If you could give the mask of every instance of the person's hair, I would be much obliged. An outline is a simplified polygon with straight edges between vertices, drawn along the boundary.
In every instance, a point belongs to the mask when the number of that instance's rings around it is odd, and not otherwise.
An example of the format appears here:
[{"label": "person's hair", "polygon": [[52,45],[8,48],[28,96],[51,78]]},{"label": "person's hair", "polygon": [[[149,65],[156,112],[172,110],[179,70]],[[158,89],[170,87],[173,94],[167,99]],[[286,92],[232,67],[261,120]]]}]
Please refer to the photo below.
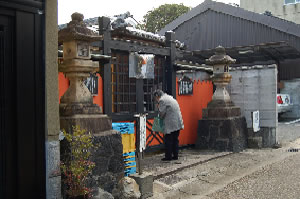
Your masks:
[{"label": "person's hair", "polygon": [[158,89],[154,91],[153,96],[156,97],[161,97],[164,93],[162,90]]}]

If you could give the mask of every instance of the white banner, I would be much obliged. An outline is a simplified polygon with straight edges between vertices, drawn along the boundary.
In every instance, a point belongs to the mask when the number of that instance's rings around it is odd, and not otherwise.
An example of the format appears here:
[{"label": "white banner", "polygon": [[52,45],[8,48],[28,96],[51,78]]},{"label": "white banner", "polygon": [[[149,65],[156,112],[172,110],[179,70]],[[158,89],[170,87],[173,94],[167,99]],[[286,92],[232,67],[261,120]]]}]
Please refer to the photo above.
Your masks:
[{"label": "white banner", "polygon": [[129,76],[130,78],[145,79],[154,79],[154,66],[155,68],[154,59],[154,55],[150,54],[146,54],[130,53],[129,58]]},{"label": "white banner", "polygon": [[260,130],[259,111],[255,111],[253,112],[252,113],[252,118],[253,126],[253,130],[254,132],[258,132]]},{"label": "white banner", "polygon": [[146,115],[141,115],[140,117],[139,115],[140,131],[140,152],[144,152],[142,151],[145,150],[146,146]]}]

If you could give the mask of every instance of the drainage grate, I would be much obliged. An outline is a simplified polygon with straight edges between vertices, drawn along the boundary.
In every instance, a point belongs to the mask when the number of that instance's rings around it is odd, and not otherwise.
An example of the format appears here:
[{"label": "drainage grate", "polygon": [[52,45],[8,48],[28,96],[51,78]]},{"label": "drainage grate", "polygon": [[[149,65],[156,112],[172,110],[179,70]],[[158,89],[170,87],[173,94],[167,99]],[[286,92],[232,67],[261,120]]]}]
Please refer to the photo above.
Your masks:
[{"label": "drainage grate", "polygon": [[300,149],[296,148],[292,148],[288,149],[288,152],[299,152]]}]

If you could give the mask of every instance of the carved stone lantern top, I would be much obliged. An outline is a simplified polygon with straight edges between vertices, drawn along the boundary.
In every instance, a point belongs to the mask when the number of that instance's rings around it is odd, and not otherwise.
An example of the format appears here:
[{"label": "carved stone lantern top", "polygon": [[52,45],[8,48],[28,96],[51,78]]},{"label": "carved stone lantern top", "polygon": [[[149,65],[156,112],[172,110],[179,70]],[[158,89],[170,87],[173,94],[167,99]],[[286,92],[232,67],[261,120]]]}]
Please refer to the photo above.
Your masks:
[{"label": "carved stone lantern top", "polygon": [[99,70],[99,62],[91,60],[91,49],[90,42],[100,40],[101,38],[98,34],[87,28],[83,21],[83,15],[79,13],[72,14],[72,21],[68,22],[67,28],[60,30],[58,34],[59,38],[59,42],[63,43],[63,62],[59,66],[59,71],[64,73],[70,81],[70,86],[61,99],[61,107],[64,107],[64,112],[69,109],[73,110],[74,108],[73,104],[77,104],[76,110],[83,110],[82,106],[83,107],[94,107],[94,113],[100,112],[100,108],[93,105],[93,98],[90,92],[84,83],[85,79],[90,76],[90,73],[93,73]]},{"label": "carved stone lantern top", "polygon": [[216,86],[216,90],[214,93],[213,97],[213,101],[217,101],[219,102],[221,101],[223,105],[225,102],[228,103],[231,101],[230,98],[228,91],[227,93],[226,87],[230,82],[232,78],[232,77],[229,72],[229,64],[235,63],[236,61],[237,60],[233,59],[225,53],[225,48],[219,45],[216,49],[215,54],[208,59],[206,60],[206,64],[214,66],[213,67],[213,76],[211,77],[213,82]]},{"label": "carved stone lantern top", "polygon": [[67,28],[65,28],[59,31],[58,34],[58,41],[61,45],[64,42],[73,41],[71,40],[76,40],[88,42],[98,41],[98,40],[102,39],[102,36],[99,36],[98,34],[91,30],[87,28],[85,23],[83,22],[84,16],[81,14],[76,12],[71,15],[72,21],[71,21],[67,24]]},{"label": "carved stone lantern top", "polygon": [[226,55],[225,50],[225,48],[221,46],[217,46],[219,47],[216,47],[216,50],[215,55],[212,56],[208,59],[206,59],[206,64],[209,65],[218,65],[225,64],[223,65],[232,64],[236,62],[236,60],[231,58],[230,56]]}]

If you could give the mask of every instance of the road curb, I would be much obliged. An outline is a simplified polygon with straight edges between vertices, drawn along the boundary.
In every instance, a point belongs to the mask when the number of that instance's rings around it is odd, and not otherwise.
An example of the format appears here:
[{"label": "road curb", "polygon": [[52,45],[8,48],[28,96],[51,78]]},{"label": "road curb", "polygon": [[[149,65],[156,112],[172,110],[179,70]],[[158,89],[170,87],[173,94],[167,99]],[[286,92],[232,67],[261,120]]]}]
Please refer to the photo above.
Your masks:
[{"label": "road curb", "polygon": [[152,176],[154,177],[154,180],[158,180],[159,179],[170,175],[175,174],[179,172],[184,170],[185,169],[200,165],[201,164],[221,158],[229,156],[235,153],[232,153],[234,152],[230,153],[214,157],[204,160],[198,161],[200,162],[192,163],[193,164],[183,166],[167,172]]}]

